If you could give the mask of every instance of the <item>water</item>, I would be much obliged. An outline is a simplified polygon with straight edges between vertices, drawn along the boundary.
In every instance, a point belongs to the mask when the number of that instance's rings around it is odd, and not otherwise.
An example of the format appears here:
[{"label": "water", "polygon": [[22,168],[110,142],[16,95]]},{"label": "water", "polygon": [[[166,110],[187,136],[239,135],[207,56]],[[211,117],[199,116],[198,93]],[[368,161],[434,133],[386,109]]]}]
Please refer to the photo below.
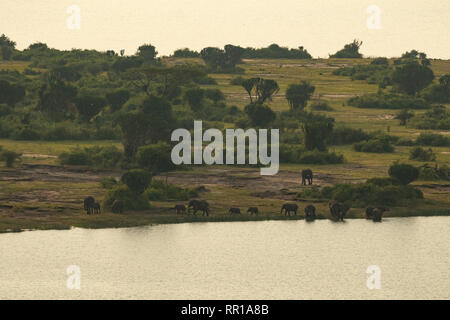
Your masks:
[{"label": "water", "polygon": [[[347,298],[362,299],[446,299],[450,298],[450,275],[449,268],[450,246],[450,217],[390,218],[379,224],[364,220],[349,220],[344,223],[335,223],[327,220],[310,223],[303,221],[281,221],[178,224],[123,229],[44,231],[36,231],[0,235],[0,298],[75,299],[247,299],[339,299]],[[71,265],[78,265],[81,271],[81,290],[68,290],[66,268]],[[381,268],[381,289],[368,290],[366,283],[369,275],[365,272],[370,264]]]}]

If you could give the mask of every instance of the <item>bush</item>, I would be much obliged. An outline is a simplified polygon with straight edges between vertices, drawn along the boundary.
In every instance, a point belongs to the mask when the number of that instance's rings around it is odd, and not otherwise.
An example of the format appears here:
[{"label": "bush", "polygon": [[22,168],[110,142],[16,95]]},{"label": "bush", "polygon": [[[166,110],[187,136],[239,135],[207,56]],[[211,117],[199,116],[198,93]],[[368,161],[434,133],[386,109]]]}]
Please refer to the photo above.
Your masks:
[{"label": "bush", "polygon": [[434,106],[428,111],[421,115],[417,115],[410,119],[409,124],[412,127],[419,129],[434,129],[450,130],[450,113],[446,109],[446,107],[442,105],[437,105],[439,106]]},{"label": "bush", "polygon": [[8,150],[4,150],[0,149],[0,160],[1,160],[5,161],[5,165],[8,167],[13,167],[15,160],[20,159],[21,154],[17,153],[13,151]]},{"label": "bush", "polygon": [[411,160],[424,161],[434,161],[436,160],[436,156],[433,152],[431,148],[430,148],[427,150],[424,149],[420,147],[415,147],[417,148],[413,148],[410,152],[410,155],[409,159]]},{"label": "bush", "polygon": [[124,157],[123,152],[114,146],[107,146],[103,147],[95,146],[96,147],[78,148],[74,149],[68,152],[60,153],[59,159],[62,165],[87,165],[110,169],[115,168],[123,161]]},{"label": "bush", "polygon": [[149,200],[157,201],[176,200],[181,201],[185,201],[191,198],[198,196],[198,192],[194,189],[186,189],[176,186],[172,184],[165,184],[162,180],[154,179],[151,184],[149,188],[145,191],[145,195],[147,196]]},{"label": "bush", "polygon": [[413,166],[408,164],[404,164],[394,163],[395,164],[391,165],[388,172],[390,176],[399,181],[404,185],[406,185],[416,180],[419,176],[419,169]]},{"label": "bush", "polygon": [[405,95],[394,94],[367,94],[360,96],[350,98],[347,103],[351,106],[362,108],[392,109],[428,109],[430,106],[428,102],[421,98],[413,97]]},{"label": "bush", "polygon": [[114,177],[106,177],[108,178],[103,178],[100,183],[103,188],[108,189],[112,189],[113,187],[117,186],[118,182],[117,181]]},{"label": "bush", "polygon": [[391,143],[391,141],[388,136],[382,136],[366,141],[364,141],[354,144],[354,150],[359,152],[380,153],[390,153],[394,152],[395,148],[394,147]]},{"label": "bush", "polygon": [[141,194],[150,186],[152,176],[150,172],[140,169],[133,169],[123,174],[120,181],[127,185],[130,190],[137,194]]},{"label": "bush", "polygon": [[328,144],[333,145],[342,145],[351,144],[359,142],[370,139],[371,135],[365,132],[361,129],[356,129],[348,127],[338,127],[333,130],[333,134],[330,136]]},{"label": "bush", "polygon": [[139,148],[136,157],[137,163],[143,168],[155,175],[159,173],[174,170],[175,166],[171,159],[171,150],[170,146],[166,143],[161,142],[157,144],[144,146]]},{"label": "bush", "polygon": [[[380,178],[376,181],[367,181],[366,183],[350,184],[339,184],[332,187],[328,187],[322,188],[320,192],[315,191],[310,192],[310,196],[317,198],[333,199],[342,202],[346,203],[350,206],[355,207],[363,207],[369,205],[397,205],[403,203],[409,202],[412,200],[423,199],[423,193],[419,190],[407,185],[402,185],[395,182],[391,184],[387,179]],[[303,197],[304,192],[300,193]],[[373,183],[374,182],[379,183],[380,185]]]},{"label": "bush", "polygon": [[147,197],[144,193],[142,194],[137,194],[131,190],[124,184],[120,184],[108,191],[103,201],[103,206],[110,209],[115,200],[119,200],[124,202],[124,209],[129,210],[144,210],[150,208],[149,201]]},{"label": "bush", "polygon": [[334,111],[334,109],[333,108],[329,106],[328,102],[324,101],[315,101],[311,104],[310,109],[313,111]]},{"label": "bush", "polygon": [[450,146],[450,138],[440,134],[430,133],[421,133],[419,137],[418,137],[416,141],[417,145],[426,146],[434,146],[441,147]]},{"label": "bush", "polygon": [[425,166],[420,167],[419,179],[422,180],[428,181],[441,180],[450,181],[450,169],[448,166],[444,165],[440,167],[439,168],[436,164],[433,168],[428,165],[423,165]]}]

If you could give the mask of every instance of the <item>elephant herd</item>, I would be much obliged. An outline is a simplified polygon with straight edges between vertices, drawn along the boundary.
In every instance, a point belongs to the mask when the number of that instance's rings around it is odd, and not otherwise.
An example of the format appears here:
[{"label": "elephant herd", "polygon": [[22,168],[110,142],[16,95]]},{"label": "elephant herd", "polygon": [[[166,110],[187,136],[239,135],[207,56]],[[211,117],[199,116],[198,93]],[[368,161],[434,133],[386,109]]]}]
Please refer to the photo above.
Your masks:
[{"label": "elephant herd", "polygon": [[[174,208],[177,214],[191,214],[195,215],[199,212],[201,212],[203,216],[209,216],[210,210],[209,203],[204,200],[191,200],[186,207],[184,204],[177,204]],[[331,200],[328,205],[330,213],[334,220],[339,221],[343,221],[350,207],[343,203],[333,200]],[[382,207],[372,207],[370,206],[366,208],[365,214],[367,219],[371,219],[375,222],[381,222],[384,211],[389,211],[389,209]],[[93,214],[99,214],[101,210],[100,204],[92,197],[90,196],[84,199],[84,209],[88,215]],[[299,207],[294,203],[286,203],[282,205],[280,213],[286,216],[297,215]],[[311,185],[313,182],[313,172],[309,169],[305,169],[301,171],[302,185]],[[312,205],[307,205],[304,209],[306,221],[312,221],[316,219],[316,208]],[[112,205],[111,210],[114,213],[123,213],[125,205],[122,200],[115,200]],[[246,212],[252,215],[258,215],[259,211],[257,207],[249,207]],[[241,214],[240,208],[232,207],[227,211],[231,215]]]}]

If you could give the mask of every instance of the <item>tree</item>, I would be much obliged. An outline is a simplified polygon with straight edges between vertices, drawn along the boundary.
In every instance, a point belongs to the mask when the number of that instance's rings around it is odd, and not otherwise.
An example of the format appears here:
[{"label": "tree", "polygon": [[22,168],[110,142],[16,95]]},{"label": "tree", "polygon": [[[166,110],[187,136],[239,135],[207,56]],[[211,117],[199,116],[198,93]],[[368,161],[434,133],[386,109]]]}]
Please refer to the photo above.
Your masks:
[{"label": "tree", "polygon": [[312,95],[316,88],[305,81],[303,81],[299,84],[290,84],[286,91],[286,98],[292,110],[293,109],[298,109],[300,106],[303,110],[306,106],[308,101]]},{"label": "tree", "polygon": [[47,114],[53,121],[61,120],[69,110],[77,94],[77,88],[60,80],[50,79],[48,84],[44,84],[41,88],[39,92],[38,110]]},{"label": "tree", "polygon": [[307,150],[312,150],[317,149],[320,151],[326,151],[326,142],[332,134],[334,125],[334,119],[320,115],[310,113],[305,115],[302,121],[302,129],[304,136],[304,145]]},{"label": "tree", "polygon": [[103,97],[101,97],[90,95],[84,95],[75,99],[75,104],[77,108],[79,114],[83,120],[88,121],[97,114],[106,106],[107,102]]},{"label": "tree", "polygon": [[329,58],[362,58],[362,54],[358,52],[363,42],[355,39],[353,42],[345,45],[344,48],[338,51],[334,54],[329,56],[331,57]]},{"label": "tree", "polygon": [[268,107],[268,106],[257,103],[253,103],[248,105],[247,105],[244,110],[247,114],[252,124],[253,125],[259,127],[266,127],[268,126],[276,119],[276,115],[274,111]]},{"label": "tree", "polygon": [[10,84],[8,81],[4,80],[0,80],[0,104],[4,103],[10,105],[8,106],[13,106],[19,102],[23,100],[26,94],[25,88],[21,85],[17,84]]},{"label": "tree", "polygon": [[163,172],[167,172],[175,169],[175,165],[173,163],[171,159],[171,146],[164,142],[158,142],[160,143],[149,145],[143,146],[138,149],[136,156],[137,163],[143,168],[151,172],[154,176],[159,174]]},{"label": "tree", "polygon": [[419,175],[419,169],[413,166],[408,164],[404,164],[394,163],[395,164],[391,165],[388,172],[390,176],[396,179],[401,183],[405,185],[406,185],[418,179]]},{"label": "tree", "polygon": [[241,62],[241,58],[243,53],[244,53],[245,49],[238,46],[226,45],[223,50],[218,48],[210,47],[204,48],[200,53],[201,56],[205,63],[211,71],[216,72],[234,72],[237,64]]},{"label": "tree", "polygon": [[400,120],[400,125],[406,126],[408,120],[414,116],[414,114],[413,112],[409,112],[408,109],[402,109],[396,116],[395,118],[399,120]]},{"label": "tree", "polygon": [[123,183],[127,185],[130,190],[137,194],[142,194],[149,186],[151,182],[152,177],[151,173],[145,170],[139,169],[132,169],[122,175],[121,180]]},{"label": "tree", "polygon": [[129,91],[124,89],[120,89],[106,94],[106,98],[108,103],[111,107],[111,111],[114,112],[120,110],[125,103],[130,99],[130,95]]},{"label": "tree", "polygon": [[154,144],[160,141],[168,141],[174,121],[172,111],[172,106],[167,100],[167,99],[155,96],[150,96],[136,112],[132,113],[126,113],[119,115],[118,120],[117,120],[122,130],[124,140],[123,142],[125,155],[129,158],[133,158],[137,152],[138,148],[147,144]]},{"label": "tree", "polygon": [[6,166],[10,168],[11,167],[13,167],[15,160],[20,159],[21,154],[17,153],[13,151],[7,150],[0,151],[0,159],[4,161],[5,161]]},{"label": "tree", "polygon": [[15,42],[9,39],[6,35],[2,34],[0,37],[0,50],[2,57],[3,60],[10,60],[11,57],[14,51],[16,44]]},{"label": "tree", "polygon": [[158,53],[153,45],[149,44],[145,44],[141,46],[138,49],[137,55],[142,58],[145,62],[152,62],[156,61],[156,57]]},{"label": "tree", "polygon": [[[251,78],[242,81],[242,87],[246,90],[249,95],[250,100],[250,104],[255,103],[261,105],[268,100],[272,100],[273,95],[275,95],[280,89],[276,81],[271,79],[255,78]],[[256,99],[254,101],[253,98],[255,95]]]},{"label": "tree", "polygon": [[225,99],[225,95],[218,89],[206,89],[204,92],[204,94],[206,98],[211,100],[216,104],[220,101],[224,101]]},{"label": "tree", "polygon": [[396,68],[393,74],[392,79],[393,83],[399,90],[404,92],[410,95],[414,95],[426,87],[432,82],[434,78],[434,74],[432,70],[427,66],[419,64],[417,61],[411,61],[407,63]]},{"label": "tree", "polygon": [[59,66],[52,68],[52,69],[49,76],[63,81],[73,82],[77,81],[81,78],[81,74],[78,70],[77,71],[78,67],[73,65],[71,66]]},{"label": "tree", "polygon": [[184,98],[185,100],[193,111],[197,111],[201,109],[203,104],[203,100],[205,92],[203,89],[199,88],[193,88],[195,89],[190,89],[185,92]]}]

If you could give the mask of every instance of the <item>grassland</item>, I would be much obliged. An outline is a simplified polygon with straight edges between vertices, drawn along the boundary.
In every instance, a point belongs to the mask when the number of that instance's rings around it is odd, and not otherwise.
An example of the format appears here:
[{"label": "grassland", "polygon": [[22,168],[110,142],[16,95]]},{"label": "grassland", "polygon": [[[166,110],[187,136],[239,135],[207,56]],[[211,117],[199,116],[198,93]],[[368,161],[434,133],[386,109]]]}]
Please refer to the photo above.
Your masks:
[{"label": "grassland", "polygon": [[[193,168],[188,171],[176,171],[167,175],[168,181],[183,186],[205,186],[207,190],[199,195],[210,202],[212,208],[210,217],[177,216],[172,208],[176,202],[151,202],[151,209],[144,212],[128,212],[122,215],[107,213],[88,217],[82,210],[82,199],[89,194],[101,200],[107,192],[99,184],[102,178],[111,176],[120,177],[121,171],[104,171],[91,168],[61,167],[57,158],[59,154],[72,148],[96,145],[114,145],[121,147],[120,141],[86,141],[40,142],[0,140],[0,146],[23,154],[20,162],[13,169],[0,166],[0,232],[30,229],[61,229],[73,227],[98,228],[109,227],[124,227],[160,223],[270,219],[297,219],[302,217],[283,218],[279,211],[281,203],[292,201],[298,201],[301,213],[306,204],[314,202],[321,218],[330,218],[326,203],[311,199],[298,199],[297,194],[302,188],[300,184],[300,170],[306,166],[290,164],[282,164],[278,175],[271,177],[260,177],[258,169],[218,166]],[[370,59],[277,60],[260,59],[246,61],[241,67],[245,69],[244,77],[259,76],[276,80],[282,88],[269,105],[276,111],[288,110],[288,105],[284,97],[287,85],[306,79],[316,86],[315,98],[326,99],[334,110],[326,114],[336,119],[336,124],[372,131],[379,130],[405,138],[414,138],[425,130],[401,127],[394,118],[396,111],[377,109],[360,109],[346,106],[346,100],[351,96],[377,92],[378,87],[363,81],[353,81],[348,77],[336,76],[331,73],[338,67],[362,63],[370,63]],[[393,154],[375,154],[356,152],[349,146],[332,146],[331,150],[344,155],[346,163],[337,165],[309,166],[316,175],[315,186],[325,186],[343,182],[361,182],[369,178],[386,176],[389,165],[398,160],[416,165],[424,163],[408,160],[410,147],[397,147]],[[419,181],[413,183],[423,191],[425,200],[404,207],[392,208],[385,216],[450,215],[450,184],[445,181]],[[241,87],[230,84],[230,80],[238,75],[222,74],[213,74],[218,88],[224,92],[227,98],[227,104],[243,108],[248,102],[248,96]],[[250,206],[258,206],[262,213],[258,218],[245,215],[231,217],[225,213],[231,206],[240,207],[243,211]],[[432,68],[437,76],[450,73],[450,61],[432,60]],[[450,164],[450,148],[434,148],[438,164]],[[0,62],[0,69],[24,70],[27,64],[18,62],[10,63]],[[363,218],[363,208],[351,208],[349,218]],[[180,59],[168,59],[167,63],[179,63]],[[449,131],[427,130],[447,135]]]}]

